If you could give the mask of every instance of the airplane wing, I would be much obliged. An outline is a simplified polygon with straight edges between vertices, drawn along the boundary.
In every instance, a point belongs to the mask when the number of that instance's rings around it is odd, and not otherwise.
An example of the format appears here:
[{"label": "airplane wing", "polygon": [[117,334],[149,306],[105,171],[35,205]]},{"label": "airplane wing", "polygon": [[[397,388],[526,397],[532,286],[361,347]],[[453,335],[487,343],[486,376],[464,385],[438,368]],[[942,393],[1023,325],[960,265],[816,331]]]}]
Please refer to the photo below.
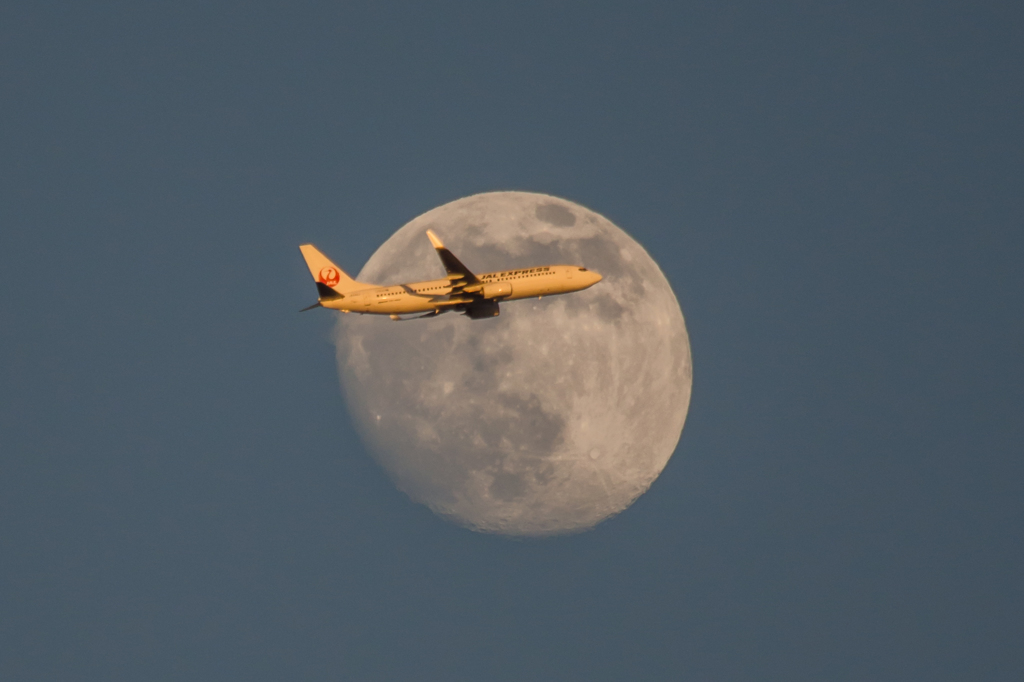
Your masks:
[{"label": "airplane wing", "polygon": [[441,241],[430,229],[426,233],[446,270],[448,278],[452,285],[453,293],[461,293],[462,289],[468,285],[479,285],[483,283],[449,250],[445,247]]},{"label": "airplane wing", "polygon": [[478,278],[446,248],[438,237],[430,230],[426,230],[427,235],[438,254],[446,270],[451,287],[448,300],[436,302],[435,314],[440,314],[449,309],[460,310],[472,319],[479,319],[493,317],[499,315],[499,305],[497,300],[487,301],[483,295],[484,283]]}]

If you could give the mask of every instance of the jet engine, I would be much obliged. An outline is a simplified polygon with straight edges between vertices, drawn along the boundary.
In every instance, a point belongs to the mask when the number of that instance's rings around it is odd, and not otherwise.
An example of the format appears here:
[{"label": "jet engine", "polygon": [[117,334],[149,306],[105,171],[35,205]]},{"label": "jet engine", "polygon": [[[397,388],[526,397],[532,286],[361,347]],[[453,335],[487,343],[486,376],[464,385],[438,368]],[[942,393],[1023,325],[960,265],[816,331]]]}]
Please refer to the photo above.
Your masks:
[{"label": "jet engine", "polygon": [[465,314],[471,319],[484,319],[498,316],[500,313],[498,301],[487,300],[472,304],[465,309]]}]

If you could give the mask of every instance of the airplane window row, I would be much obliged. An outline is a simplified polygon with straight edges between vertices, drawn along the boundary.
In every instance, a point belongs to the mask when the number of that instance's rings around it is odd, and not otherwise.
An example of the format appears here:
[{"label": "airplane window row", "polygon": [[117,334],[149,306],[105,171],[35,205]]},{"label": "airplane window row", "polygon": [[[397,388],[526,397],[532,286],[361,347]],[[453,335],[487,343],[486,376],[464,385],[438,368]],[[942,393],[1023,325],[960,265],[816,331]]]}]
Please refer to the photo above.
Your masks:
[{"label": "airplane window row", "polygon": [[[492,278],[511,279],[518,279],[526,277],[536,277],[550,272],[550,267],[543,267],[534,269],[521,271],[511,271],[503,273],[496,273],[492,275],[485,275],[484,278],[488,279]],[[435,287],[428,287],[414,290],[415,293],[419,293],[446,288],[445,286],[437,286]],[[387,292],[376,295],[379,297],[385,297],[391,295],[396,295],[400,292]],[[586,268],[578,268],[582,271],[586,271]]]}]

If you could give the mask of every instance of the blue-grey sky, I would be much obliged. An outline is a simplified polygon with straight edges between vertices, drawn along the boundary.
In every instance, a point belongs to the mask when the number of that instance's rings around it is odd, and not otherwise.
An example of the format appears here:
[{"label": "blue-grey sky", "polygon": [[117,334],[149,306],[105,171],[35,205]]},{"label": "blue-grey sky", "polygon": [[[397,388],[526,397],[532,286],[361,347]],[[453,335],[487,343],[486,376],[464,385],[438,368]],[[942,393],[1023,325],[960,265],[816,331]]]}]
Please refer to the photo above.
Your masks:
[{"label": "blue-grey sky", "polygon": [[[7,680],[1014,680],[1024,677],[1023,292],[1024,284],[1024,11],[1014,2],[519,2],[502,3],[7,2],[0,12],[0,677]],[[297,313],[315,294],[296,246],[312,240],[354,273],[393,231],[423,211],[468,194],[505,188],[557,194],[604,214],[636,238],[657,259],[684,307],[694,355],[693,403],[680,445],[660,480],[628,511],[583,535],[525,542],[481,535],[447,524],[397,491],[360,444],[343,407],[330,341],[331,313]]]}]

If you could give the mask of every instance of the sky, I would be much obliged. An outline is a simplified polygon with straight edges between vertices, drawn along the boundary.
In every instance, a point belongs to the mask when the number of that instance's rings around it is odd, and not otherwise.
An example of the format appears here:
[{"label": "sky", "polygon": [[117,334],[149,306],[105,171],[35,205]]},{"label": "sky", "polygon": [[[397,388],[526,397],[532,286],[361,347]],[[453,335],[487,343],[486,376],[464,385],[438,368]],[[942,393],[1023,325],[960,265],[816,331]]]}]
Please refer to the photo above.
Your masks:
[{"label": "sky", "polygon": [[[213,2],[4,3],[0,15],[0,678],[12,680],[1020,680],[1024,674],[1024,419],[1024,267],[1024,10],[1013,2],[287,2]],[[659,480],[629,510],[581,535],[522,541],[480,534],[446,523],[399,492],[362,446],[346,413],[334,360],[332,312],[297,313],[316,296],[296,245],[313,241],[352,274],[400,226],[429,209],[472,193],[518,189],[562,196],[605,215],[639,241],[659,263],[682,305],[694,355],[693,401],[679,446]]]}]

